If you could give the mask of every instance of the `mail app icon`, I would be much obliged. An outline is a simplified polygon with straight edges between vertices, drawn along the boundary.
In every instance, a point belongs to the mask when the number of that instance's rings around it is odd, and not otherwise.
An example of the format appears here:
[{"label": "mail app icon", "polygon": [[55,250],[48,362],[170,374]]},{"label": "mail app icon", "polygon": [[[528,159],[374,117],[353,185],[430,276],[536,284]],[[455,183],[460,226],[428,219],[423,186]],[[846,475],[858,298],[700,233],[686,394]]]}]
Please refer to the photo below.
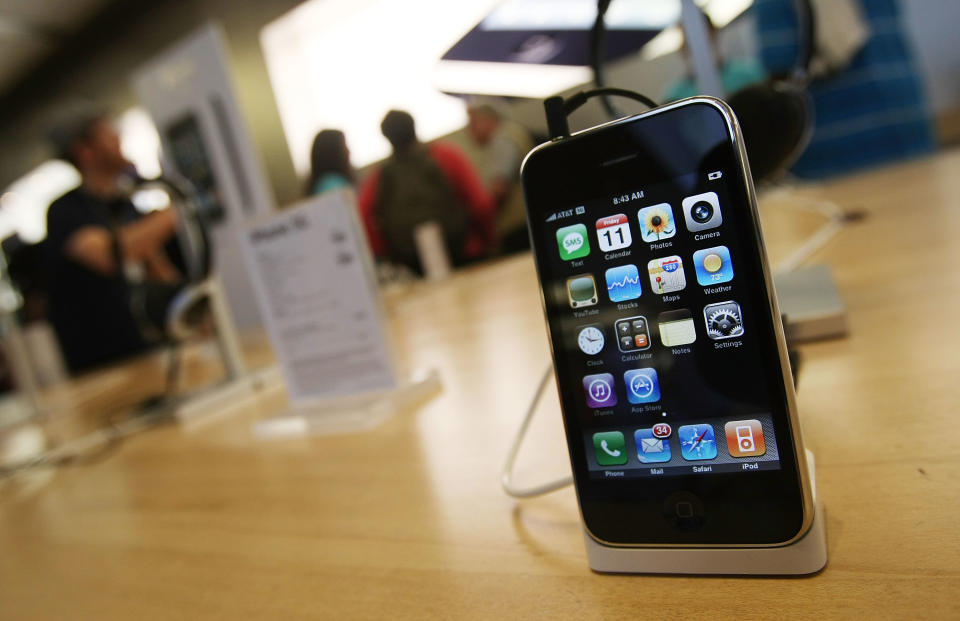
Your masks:
[{"label": "mail app icon", "polygon": [[656,438],[643,438],[641,442],[641,450],[645,453],[658,453],[663,452],[663,440]]},{"label": "mail app icon", "polygon": [[670,444],[668,439],[659,438],[654,435],[652,428],[636,429],[634,436],[637,449],[637,458],[642,463],[656,463],[667,462],[671,460],[671,453]]}]

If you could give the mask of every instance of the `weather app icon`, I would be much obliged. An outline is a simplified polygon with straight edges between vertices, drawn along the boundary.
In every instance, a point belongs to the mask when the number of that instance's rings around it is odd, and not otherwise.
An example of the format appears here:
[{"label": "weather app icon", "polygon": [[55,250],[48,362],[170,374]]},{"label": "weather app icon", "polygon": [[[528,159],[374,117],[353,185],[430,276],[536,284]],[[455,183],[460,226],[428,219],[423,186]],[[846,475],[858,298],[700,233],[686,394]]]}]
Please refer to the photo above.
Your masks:
[{"label": "weather app icon", "polygon": [[705,286],[727,282],[733,279],[734,274],[729,250],[725,245],[695,251],[693,258],[698,284]]},{"label": "weather app icon", "polygon": [[635,265],[625,265],[617,267],[611,268],[605,271],[607,288],[610,300],[613,302],[621,302],[635,299],[640,297],[642,292],[641,288],[640,275],[638,269]]}]

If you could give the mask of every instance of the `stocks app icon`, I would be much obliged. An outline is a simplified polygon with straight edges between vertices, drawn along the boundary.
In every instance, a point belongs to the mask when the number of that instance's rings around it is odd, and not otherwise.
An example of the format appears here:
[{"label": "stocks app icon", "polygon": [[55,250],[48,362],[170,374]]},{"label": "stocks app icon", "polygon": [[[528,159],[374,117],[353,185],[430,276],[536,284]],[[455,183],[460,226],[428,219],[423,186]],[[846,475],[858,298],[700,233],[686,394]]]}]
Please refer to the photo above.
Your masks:
[{"label": "stocks app icon", "polygon": [[613,302],[621,302],[635,299],[640,297],[642,292],[641,288],[640,275],[638,269],[635,265],[624,265],[606,270],[605,275],[609,298]]},{"label": "stocks app icon", "polygon": [[617,403],[617,399],[614,387],[614,378],[612,374],[608,373],[588,375],[583,378],[583,385],[586,395],[587,406],[596,409],[614,407]]}]

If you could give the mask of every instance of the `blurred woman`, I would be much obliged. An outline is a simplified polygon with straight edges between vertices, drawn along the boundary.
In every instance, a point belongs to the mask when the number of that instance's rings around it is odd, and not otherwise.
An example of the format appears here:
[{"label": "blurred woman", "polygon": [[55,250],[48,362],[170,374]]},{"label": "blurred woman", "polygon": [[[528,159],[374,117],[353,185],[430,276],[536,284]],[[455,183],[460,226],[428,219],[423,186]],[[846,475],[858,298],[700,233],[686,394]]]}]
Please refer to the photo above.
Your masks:
[{"label": "blurred woman", "polygon": [[308,195],[321,193],[354,185],[354,173],[350,162],[348,150],[343,132],[331,129],[327,129],[319,132],[314,139],[311,150],[311,170],[306,189]]}]

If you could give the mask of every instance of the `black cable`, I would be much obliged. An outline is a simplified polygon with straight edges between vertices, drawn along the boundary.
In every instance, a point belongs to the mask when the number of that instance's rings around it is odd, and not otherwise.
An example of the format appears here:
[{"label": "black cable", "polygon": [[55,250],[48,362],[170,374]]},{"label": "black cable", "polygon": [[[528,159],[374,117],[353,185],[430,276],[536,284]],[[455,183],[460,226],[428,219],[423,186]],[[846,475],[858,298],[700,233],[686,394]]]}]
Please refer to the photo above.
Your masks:
[{"label": "black cable", "polygon": [[630,90],[612,87],[603,87],[585,91],[581,91],[566,99],[564,103],[564,113],[568,116],[577,109],[587,102],[592,97],[599,96],[606,100],[607,96],[617,96],[635,100],[645,105],[650,108],[654,108],[659,105],[650,98],[642,94]]},{"label": "black cable", "polygon": [[[598,0],[596,18],[590,32],[589,43],[589,59],[595,86],[599,89],[605,88],[605,81],[603,71],[603,66],[606,34],[605,15],[610,5],[612,0]],[[602,96],[601,102],[608,115],[612,118],[619,118],[621,115],[607,96]]]},{"label": "black cable", "polygon": [[549,135],[551,140],[564,137],[570,134],[567,118],[573,112],[582,106],[590,99],[594,97],[618,96],[631,99],[640,102],[652,109],[657,107],[657,103],[647,96],[630,90],[610,87],[603,87],[585,91],[580,91],[565,100],[561,97],[557,96],[544,100],[544,105]]}]

